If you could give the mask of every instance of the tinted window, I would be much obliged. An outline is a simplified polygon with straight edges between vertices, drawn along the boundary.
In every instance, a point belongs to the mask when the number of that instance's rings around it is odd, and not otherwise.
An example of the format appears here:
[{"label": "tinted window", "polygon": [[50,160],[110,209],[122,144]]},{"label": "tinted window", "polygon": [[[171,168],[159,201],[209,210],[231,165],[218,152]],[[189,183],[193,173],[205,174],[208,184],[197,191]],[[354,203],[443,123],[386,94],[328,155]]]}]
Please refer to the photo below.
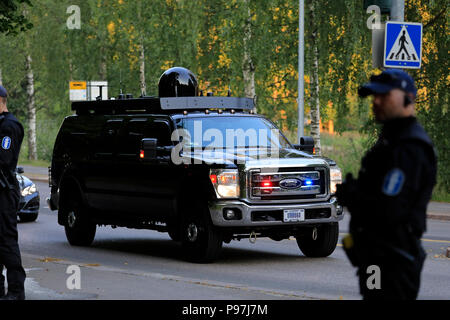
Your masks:
[{"label": "tinted window", "polygon": [[209,146],[219,148],[226,148],[230,143],[233,147],[242,148],[291,148],[290,144],[275,125],[265,118],[257,117],[217,116],[219,117],[189,118],[180,119],[177,123],[177,128],[187,130],[191,137],[190,143],[192,147],[200,147],[204,148]]},{"label": "tinted window", "polygon": [[138,155],[141,147],[141,140],[145,138],[154,138],[158,139],[158,146],[166,146],[171,144],[170,137],[170,130],[168,124],[164,120],[141,118],[137,118],[135,119],[130,119],[122,132],[121,131],[119,142],[119,154],[124,155]]}]

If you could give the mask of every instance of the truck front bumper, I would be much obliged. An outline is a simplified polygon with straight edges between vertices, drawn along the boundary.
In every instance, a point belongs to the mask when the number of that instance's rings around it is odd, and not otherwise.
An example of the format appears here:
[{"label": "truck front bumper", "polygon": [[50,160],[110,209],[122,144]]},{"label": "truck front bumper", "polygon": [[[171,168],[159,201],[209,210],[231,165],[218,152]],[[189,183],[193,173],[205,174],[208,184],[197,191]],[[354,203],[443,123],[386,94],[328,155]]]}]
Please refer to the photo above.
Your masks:
[{"label": "truck front bumper", "polygon": [[[209,203],[209,208],[212,221],[215,226],[222,227],[235,227],[284,226],[289,225],[294,226],[299,225],[336,222],[342,220],[344,216],[343,209],[337,202],[336,198],[332,197],[329,201],[323,202],[303,204],[282,204],[260,205],[252,205],[238,200],[226,201],[215,201]],[[305,209],[305,219],[302,221],[288,222],[284,222],[284,210],[297,210],[300,209]],[[227,210],[232,210],[236,213],[235,218],[229,219],[226,214]]]}]

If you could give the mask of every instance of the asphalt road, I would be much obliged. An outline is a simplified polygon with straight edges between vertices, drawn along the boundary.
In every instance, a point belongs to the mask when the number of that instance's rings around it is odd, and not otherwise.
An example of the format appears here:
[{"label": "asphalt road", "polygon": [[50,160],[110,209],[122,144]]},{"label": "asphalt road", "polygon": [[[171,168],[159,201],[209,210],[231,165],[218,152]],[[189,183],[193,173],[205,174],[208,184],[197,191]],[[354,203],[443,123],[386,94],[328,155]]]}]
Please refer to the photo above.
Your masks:
[{"label": "asphalt road", "polygon": [[[23,260],[27,273],[26,291],[28,299],[159,299],[166,300],[192,299],[219,300],[248,299],[252,300],[281,299],[360,299],[355,271],[348,261],[340,244],[330,257],[317,259],[303,257],[294,239],[277,242],[262,237],[252,244],[247,240],[235,241],[225,245],[221,258],[213,264],[192,264],[182,260],[181,245],[170,240],[167,234],[154,231],[104,227],[98,229],[94,243],[90,248],[72,247],[67,243],[63,228],[57,224],[56,212],[49,211],[45,199],[49,194],[48,184],[37,182],[41,196],[41,210],[37,222],[19,224],[19,239]],[[446,249],[450,246],[450,221],[428,220],[428,232],[424,235],[423,243],[428,255],[422,275],[422,284],[419,299],[450,299],[450,259],[445,256]],[[71,274],[65,273],[70,265],[80,266],[81,289],[68,290],[66,283]],[[341,238],[348,230],[348,215],[340,224]]]}]

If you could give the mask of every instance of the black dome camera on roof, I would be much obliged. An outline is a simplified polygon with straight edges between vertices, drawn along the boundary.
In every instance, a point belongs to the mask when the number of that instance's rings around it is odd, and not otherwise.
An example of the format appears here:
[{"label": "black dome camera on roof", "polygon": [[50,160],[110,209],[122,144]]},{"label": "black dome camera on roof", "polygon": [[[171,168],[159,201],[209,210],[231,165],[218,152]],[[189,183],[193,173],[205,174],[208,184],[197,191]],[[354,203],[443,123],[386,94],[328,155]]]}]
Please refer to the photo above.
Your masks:
[{"label": "black dome camera on roof", "polygon": [[198,96],[198,82],[196,76],[189,70],[185,68],[179,67],[174,67],[164,72],[160,78],[158,86],[159,86],[159,97],[187,97]]}]

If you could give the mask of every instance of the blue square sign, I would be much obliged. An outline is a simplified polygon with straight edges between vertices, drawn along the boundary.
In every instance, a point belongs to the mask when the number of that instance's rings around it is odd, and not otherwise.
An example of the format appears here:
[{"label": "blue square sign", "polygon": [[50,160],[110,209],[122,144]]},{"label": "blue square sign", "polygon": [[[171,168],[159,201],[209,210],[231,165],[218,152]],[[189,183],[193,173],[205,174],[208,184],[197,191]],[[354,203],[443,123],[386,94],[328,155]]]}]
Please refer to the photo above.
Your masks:
[{"label": "blue square sign", "polygon": [[395,22],[391,21],[386,23],[385,45],[384,58],[384,66],[391,68],[405,68],[418,69],[421,67],[422,53],[422,30],[423,28],[421,23],[399,22]]}]

